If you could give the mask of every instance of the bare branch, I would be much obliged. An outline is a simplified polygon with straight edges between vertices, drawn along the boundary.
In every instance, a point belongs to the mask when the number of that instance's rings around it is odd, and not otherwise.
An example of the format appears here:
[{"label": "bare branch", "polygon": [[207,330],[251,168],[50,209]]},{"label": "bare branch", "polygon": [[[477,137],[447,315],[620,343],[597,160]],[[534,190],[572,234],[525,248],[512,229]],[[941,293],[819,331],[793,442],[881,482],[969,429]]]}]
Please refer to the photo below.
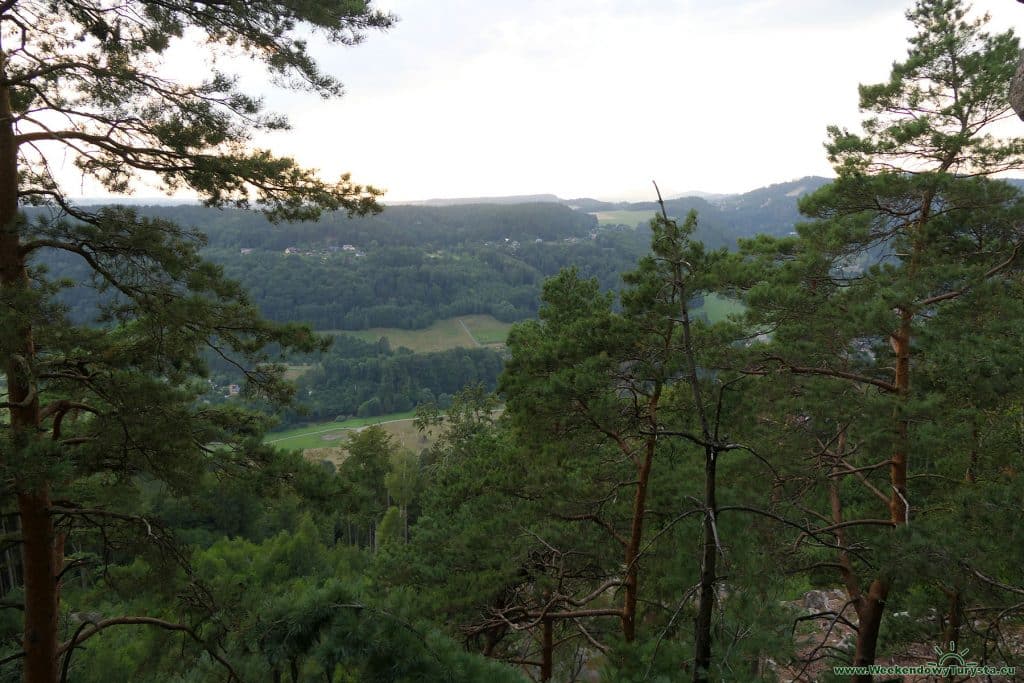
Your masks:
[{"label": "bare branch", "polygon": [[[875,386],[889,393],[897,393],[897,387],[892,383],[858,374],[825,367],[816,368],[795,365],[780,356],[767,356],[764,360],[778,362],[794,374],[805,374],[827,376]],[[755,371],[747,374],[759,374]]]},{"label": "bare branch", "polygon": [[[1024,242],[1019,242],[1014,247],[1009,257],[1002,262],[989,269],[981,278],[981,281],[993,276],[1012,265],[1019,255],[1021,250],[1024,246]],[[959,289],[933,296],[922,301],[918,305],[922,308],[947,300],[957,298],[971,289],[972,285],[969,284]]]},{"label": "bare branch", "polygon": [[1018,587],[1003,583],[985,574],[971,566],[965,562],[961,562],[961,565],[977,578],[988,585],[1010,592],[1017,594],[1024,595],[1024,588]]}]

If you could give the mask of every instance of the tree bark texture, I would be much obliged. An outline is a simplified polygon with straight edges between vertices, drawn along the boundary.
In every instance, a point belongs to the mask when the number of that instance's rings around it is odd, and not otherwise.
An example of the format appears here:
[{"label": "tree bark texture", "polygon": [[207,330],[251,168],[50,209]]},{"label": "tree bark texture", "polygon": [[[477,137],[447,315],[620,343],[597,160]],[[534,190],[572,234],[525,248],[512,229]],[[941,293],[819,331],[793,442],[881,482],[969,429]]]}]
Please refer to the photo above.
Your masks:
[{"label": "tree bark texture", "polygon": [[718,549],[716,521],[717,506],[716,495],[716,466],[717,454],[715,448],[710,446],[705,449],[705,493],[704,497],[705,511],[703,523],[703,541],[698,610],[695,625],[695,653],[693,679],[695,683],[703,683],[710,680],[711,652],[712,639],[711,634],[713,607],[716,597],[716,565]]},{"label": "tree bark texture", "polygon": [[[15,340],[11,346],[1,349],[7,381],[10,425],[16,447],[23,447],[36,437],[40,421],[39,404],[30,368],[34,353],[32,327],[23,310],[18,312],[16,302],[29,291],[29,282],[24,255],[22,251],[18,210],[18,152],[14,129],[9,86],[0,86],[0,295],[13,310],[8,313],[15,328],[9,338]],[[23,537],[22,552],[24,590],[23,679],[26,683],[54,683],[57,679],[57,616],[58,596],[54,530],[49,511],[49,488],[44,482],[15,482]],[[0,78],[6,74],[6,65],[0,50]]]},{"label": "tree bark texture", "polygon": [[642,535],[648,484],[654,456],[654,443],[653,439],[648,442],[643,459],[638,470],[638,480],[634,500],[630,534],[626,547],[624,560],[626,568],[623,585],[624,594],[621,624],[624,639],[631,643],[636,637],[636,614],[639,586],[639,572],[638,559]]}]

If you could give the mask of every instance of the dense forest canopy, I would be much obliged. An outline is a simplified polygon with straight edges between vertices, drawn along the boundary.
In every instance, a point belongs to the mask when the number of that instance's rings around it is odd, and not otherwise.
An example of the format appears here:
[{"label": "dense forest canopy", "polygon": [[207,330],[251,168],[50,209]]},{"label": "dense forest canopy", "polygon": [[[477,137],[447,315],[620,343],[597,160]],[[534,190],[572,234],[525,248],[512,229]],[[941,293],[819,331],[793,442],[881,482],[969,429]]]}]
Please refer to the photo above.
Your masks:
[{"label": "dense forest canopy", "polygon": [[[493,391],[502,368],[502,358],[499,352],[490,348],[460,348],[436,352],[414,353],[406,349],[392,350],[386,341],[370,344],[340,335],[317,366],[297,381],[304,419],[317,422],[341,419],[352,416],[363,417],[410,411],[418,405],[438,404],[448,407],[452,397],[468,386],[482,386],[488,391]],[[286,413],[281,420],[288,421],[290,416]]]}]

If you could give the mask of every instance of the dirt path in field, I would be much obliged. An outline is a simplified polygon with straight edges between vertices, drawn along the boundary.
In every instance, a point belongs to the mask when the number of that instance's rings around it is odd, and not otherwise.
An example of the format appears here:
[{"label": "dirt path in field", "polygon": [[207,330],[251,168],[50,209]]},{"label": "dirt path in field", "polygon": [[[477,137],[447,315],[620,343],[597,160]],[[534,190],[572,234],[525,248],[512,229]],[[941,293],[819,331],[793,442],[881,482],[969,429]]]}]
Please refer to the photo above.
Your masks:
[{"label": "dirt path in field", "polygon": [[484,346],[475,338],[462,319],[461,318],[457,320],[472,341],[478,348]]}]

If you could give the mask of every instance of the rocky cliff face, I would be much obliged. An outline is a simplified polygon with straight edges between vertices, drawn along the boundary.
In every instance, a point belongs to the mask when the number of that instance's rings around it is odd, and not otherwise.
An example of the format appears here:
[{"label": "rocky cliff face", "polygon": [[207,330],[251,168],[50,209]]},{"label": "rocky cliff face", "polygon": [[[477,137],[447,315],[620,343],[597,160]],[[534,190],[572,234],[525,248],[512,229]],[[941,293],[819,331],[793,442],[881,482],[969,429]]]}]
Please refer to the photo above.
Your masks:
[{"label": "rocky cliff face", "polygon": [[1010,105],[1020,118],[1024,121],[1024,50],[1022,50],[1015,74],[1011,81],[1009,95]]}]

